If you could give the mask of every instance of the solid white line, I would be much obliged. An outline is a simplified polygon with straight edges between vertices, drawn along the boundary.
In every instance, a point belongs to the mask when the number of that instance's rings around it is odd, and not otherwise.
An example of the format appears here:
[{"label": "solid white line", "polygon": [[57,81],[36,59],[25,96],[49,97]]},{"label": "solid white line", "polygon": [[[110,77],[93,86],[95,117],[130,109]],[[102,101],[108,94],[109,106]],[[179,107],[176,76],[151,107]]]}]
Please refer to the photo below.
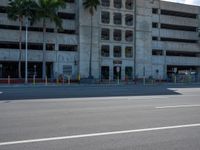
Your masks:
[{"label": "solid white line", "polygon": [[156,109],[160,109],[173,108],[182,108],[195,107],[200,107],[200,105],[177,105],[173,106],[168,106],[156,107]]},{"label": "solid white line", "polygon": [[20,141],[16,141],[6,142],[0,143],[0,146],[12,145],[17,144],[34,143],[39,142],[52,141],[63,140],[74,139],[90,137],[104,136],[109,135],[125,134],[132,133],[145,132],[150,131],[165,130],[172,129],[183,128],[196,127],[200,127],[200,123],[196,124],[192,124],[182,125],[173,126],[159,127],[153,128],[139,129],[131,130],[117,131],[111,132],[95,133],[90,134],[76,135],[69,136],[55,137],[50,138],[34,139],[24,140]]}]

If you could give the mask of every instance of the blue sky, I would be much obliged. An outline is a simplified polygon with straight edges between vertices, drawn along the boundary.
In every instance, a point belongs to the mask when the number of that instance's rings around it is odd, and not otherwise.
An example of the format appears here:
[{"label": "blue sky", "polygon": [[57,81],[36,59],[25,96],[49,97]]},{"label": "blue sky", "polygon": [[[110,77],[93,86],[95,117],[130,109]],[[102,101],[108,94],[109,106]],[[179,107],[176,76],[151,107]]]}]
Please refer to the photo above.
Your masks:
[{"label": "blue sky", "polygon": [[199,5],[200,7],[200,0],[164,0],[167,1],[178,2],[188,4],[195,5]]}]

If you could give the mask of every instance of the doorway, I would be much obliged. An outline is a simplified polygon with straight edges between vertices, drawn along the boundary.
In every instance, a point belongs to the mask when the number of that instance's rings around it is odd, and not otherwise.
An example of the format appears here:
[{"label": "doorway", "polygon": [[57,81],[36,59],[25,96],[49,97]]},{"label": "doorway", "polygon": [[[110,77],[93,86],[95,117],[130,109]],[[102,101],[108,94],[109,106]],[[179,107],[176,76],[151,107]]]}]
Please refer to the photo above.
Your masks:
[{"label": "doorway", "polygon": [[121,66],[114,66],[113,71],[113,76],[114,80],[118,80],[117,79],[121,80]]},{"label": "doorway", "polygon": [[104,80],[109,80],[109,66],[102,66],[101,69],[101,79]]}]

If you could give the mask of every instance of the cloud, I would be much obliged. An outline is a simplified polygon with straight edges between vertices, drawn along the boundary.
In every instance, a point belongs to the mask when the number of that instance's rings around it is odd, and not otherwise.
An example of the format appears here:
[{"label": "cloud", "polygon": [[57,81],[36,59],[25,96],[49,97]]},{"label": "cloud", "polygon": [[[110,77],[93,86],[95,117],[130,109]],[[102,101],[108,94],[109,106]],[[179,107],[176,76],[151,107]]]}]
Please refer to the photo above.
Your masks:
[{"label": "cloud", "polygon": [[187,4],[198,5],[200,6],[200,0],[164,0],[167,1],[175,2]]}]

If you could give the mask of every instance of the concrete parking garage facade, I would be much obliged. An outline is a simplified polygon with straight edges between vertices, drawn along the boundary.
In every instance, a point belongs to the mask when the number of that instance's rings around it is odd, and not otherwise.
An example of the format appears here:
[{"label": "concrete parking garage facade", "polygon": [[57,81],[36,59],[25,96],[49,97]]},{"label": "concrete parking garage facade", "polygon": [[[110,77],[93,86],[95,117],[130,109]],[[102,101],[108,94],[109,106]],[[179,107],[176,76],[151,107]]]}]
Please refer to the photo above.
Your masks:
[{"label": "concrete parking garage facade", "polygon": [[[200,7],[156,0],[101,0],[101,4],[93,17],[92,62],[92,74],[95,79],[115,80],[119,77],[121,80],[147,77],[152,77],[156,79],[165,79],[175,72],[182,73],[191,72],[200,73],[200,40],[198,30],[200,26],[199,20],[200,18]],[[89,12],[82,6],[83,0],[67,0],[67,8],[58,12],[63,20],[63,25],[64,31],[61,32],[57,31],[54,25],[50,23],[48,25],[46,40],[47,54],[46,52],[47,62],[47,73],[49,78],[56,78],[63,73],[65,75],[70,74],[73,79],[77,79],[80,75],[81,78],[87,78],[89,73],[89,59],[91,35],[90,34],[91,29]],[[18,28],[19,23],[8,20],[7,15],[5,10],[8,3],[8,0],[1,0],[0,6],[0,78],[6,78],[9,74],[12,78],[16,78],[17,73],[17,64],[19,56],[18,44],[19,32]],[[28,52],[29,72],[30,78],[34,71],[37,73],[39,78],[41,73],[42,59],[42,41],[41,22],[29,27],[29,48]],[[23,49],[22,60],[25,61],[25,54]],[[23,43],[25,40],[23,36]]]}]

